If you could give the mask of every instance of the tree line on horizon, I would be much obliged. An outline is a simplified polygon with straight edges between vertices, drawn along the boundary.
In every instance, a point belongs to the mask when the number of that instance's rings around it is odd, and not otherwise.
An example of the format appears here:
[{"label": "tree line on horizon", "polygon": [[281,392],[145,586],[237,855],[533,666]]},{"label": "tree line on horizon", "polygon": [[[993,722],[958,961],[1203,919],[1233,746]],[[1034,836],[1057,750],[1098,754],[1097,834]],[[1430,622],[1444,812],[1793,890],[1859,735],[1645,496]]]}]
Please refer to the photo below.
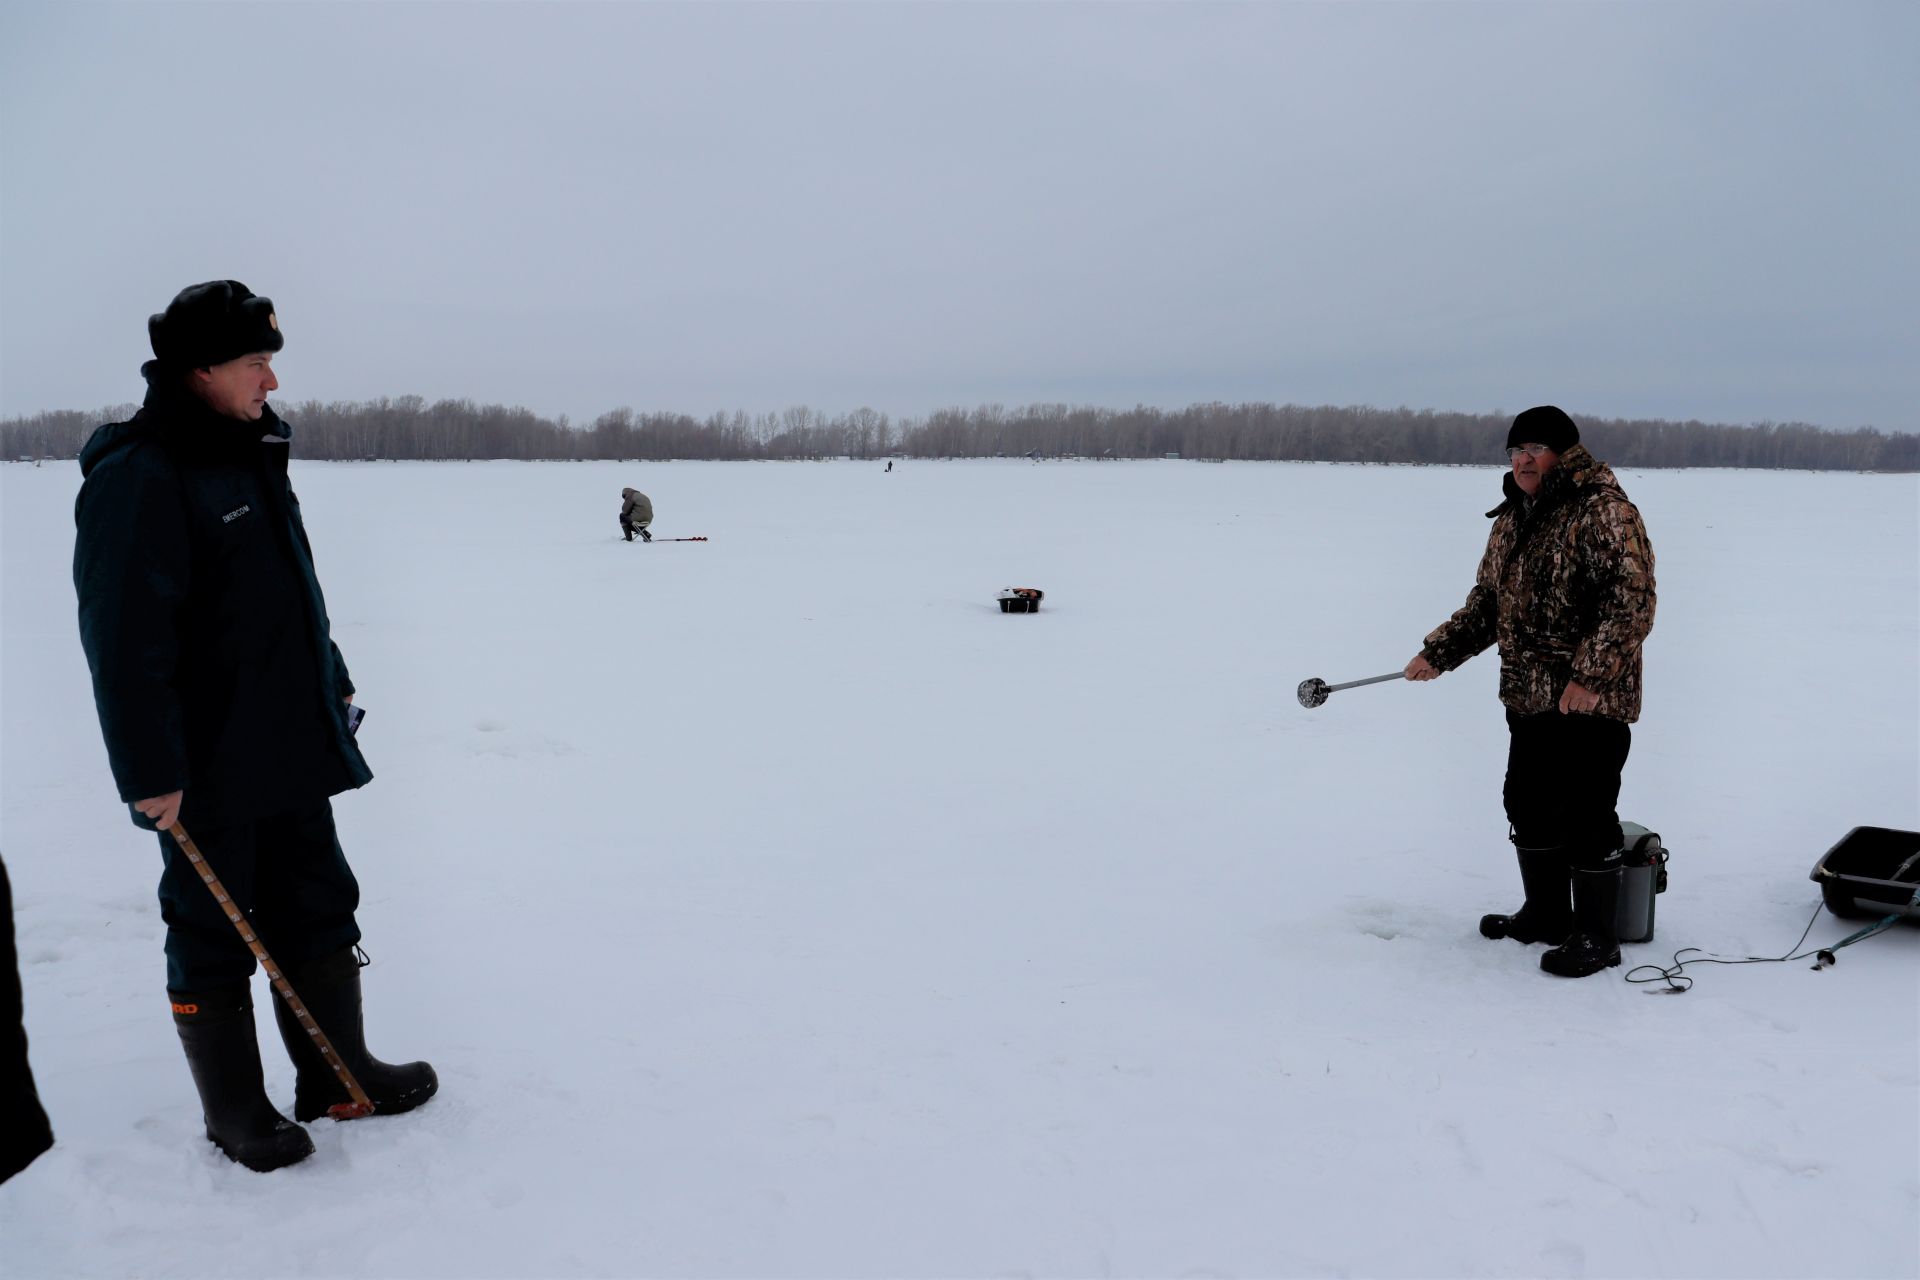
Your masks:
[{"label": "tree line on horizon", "polygon": [[[1501,461],[1509,417],[1503,412],[1479,414],[1348,406],[1200,403],[1181,409],[1118,409],[1062,404],[949,408],[898,421],[868,408],[831,416],[803,406],[752,415],[741,410],[704,417],[618,408],[581,427],[515,407],[403,396],[359,402],[301,402],[283,413],[295,425],[294,456],[314,460],[776,460],[846,458],[973,458],[1007,456],[1345,462],[1412,464],[1482,464]],[[1861,429],[1838,431],[1801,423],[1726,424],[1668,420],[1588,418],[1575,414],[1585,444],[1606,463],[1629,468],[1711,467],[1888,472],[1920,472],[1920,434]],[[126,404],[98,412],[52,411],[0,421],[0,459],[73,458],[99,423],[129,419],[137,406]]]}]

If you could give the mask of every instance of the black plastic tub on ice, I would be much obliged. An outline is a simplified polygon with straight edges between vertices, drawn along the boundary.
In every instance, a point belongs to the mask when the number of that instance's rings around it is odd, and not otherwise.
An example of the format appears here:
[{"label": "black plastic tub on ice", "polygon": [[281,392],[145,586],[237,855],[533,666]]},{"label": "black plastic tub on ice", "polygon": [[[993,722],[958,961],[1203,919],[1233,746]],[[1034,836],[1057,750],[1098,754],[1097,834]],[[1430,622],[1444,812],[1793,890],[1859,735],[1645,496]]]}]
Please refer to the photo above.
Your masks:
[{"label": "black plastic tub on ice", "polygon": [[1820,858],[1809,877],[1821,885],[1825,906],[1837,916],[1858,919],[1880,918],[1894,913],[1920,919],[1920,903],[1915,900],[1920,887],[1920,832],[1873,827],[1855,827]]}]

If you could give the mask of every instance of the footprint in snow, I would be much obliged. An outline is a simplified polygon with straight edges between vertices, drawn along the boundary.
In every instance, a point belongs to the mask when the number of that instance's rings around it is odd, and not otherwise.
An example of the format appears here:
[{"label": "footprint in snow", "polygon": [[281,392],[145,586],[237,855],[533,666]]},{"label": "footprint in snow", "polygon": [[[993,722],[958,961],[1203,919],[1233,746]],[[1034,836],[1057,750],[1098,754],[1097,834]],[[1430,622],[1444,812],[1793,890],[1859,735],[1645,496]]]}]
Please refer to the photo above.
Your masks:
[{"label": "footprint in snow", "polygon": [[1362,900],[1348,905],[1348,912],[1358,931],[1383,940],[1393,941],[1408,931],[1401,905],[1386,900]]}]

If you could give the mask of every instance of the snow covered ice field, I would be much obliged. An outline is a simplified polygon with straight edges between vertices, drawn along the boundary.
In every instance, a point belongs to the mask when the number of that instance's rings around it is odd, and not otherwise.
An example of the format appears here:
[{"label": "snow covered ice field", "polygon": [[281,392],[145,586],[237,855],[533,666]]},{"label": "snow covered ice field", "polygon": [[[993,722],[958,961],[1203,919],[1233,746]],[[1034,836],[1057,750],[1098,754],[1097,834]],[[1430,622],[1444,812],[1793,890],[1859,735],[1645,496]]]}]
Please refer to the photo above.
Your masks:
[{"label": "snow covered ice field", "polygon": [[[32,1057],[60,1145],[0,1192],[0,1275],[63,1276],[1913,1276],[1920,1271],[1920,929],[1908,923],[1840,952],[1838,965],[1696,966],[1692,993],[1540,974],[1538,949],[1478,937],[1477,916],[1519,902],[1499,801],[1505,742],[1491,652],[1432,685],[1378,684],[1303,711],[1293,687],[1396,670],[1471,585],[1501,470],[1181,462],[809,464],[294,464],[337,636],[359,688],[374,784],[335,803],[362,886],[369,1043],[381,1057],[433,1061],[441,1096],[408,1116],[312,1126],[316,1157],[268,1177],[229,1164],[208,1143],[164,1001],[155,844],[115,804],[77,638],[69,570],[77,466],[1,467],[0,842],[13,877]],[[1807,871],[1853,825],[1920,826],[1920,484],[1914,476],[1666,471],[1622,473],[1655,542],[1660,604],[1620,811],[1661,833],[1674,858],[1653,944],[1626,948],[1628,968],[1694,945],[1728,956],[1784,954],[1819,901]],[[622,544],[614,521],[624,483],[654,497],[659,535],[711,535],[711,543]],[[292,1072],[263,1016],[269,1094],[290,1109]],[[1001,616],[993,593],[1014,584],[1048,592],[1038,616]],[[1821,915],[1809,947],[1858,927]]]}]

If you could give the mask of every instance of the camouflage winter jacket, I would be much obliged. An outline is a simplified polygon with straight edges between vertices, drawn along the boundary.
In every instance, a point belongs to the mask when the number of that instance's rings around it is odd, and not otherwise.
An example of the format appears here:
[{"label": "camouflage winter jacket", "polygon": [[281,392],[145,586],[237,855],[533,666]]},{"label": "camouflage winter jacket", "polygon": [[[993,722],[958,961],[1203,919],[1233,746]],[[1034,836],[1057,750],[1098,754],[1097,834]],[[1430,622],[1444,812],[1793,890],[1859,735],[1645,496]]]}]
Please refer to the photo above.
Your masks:
[{"label": "camouflage winter jacket", "polygon": [[1510,474],[1505,478],[1506,501],[1490,514],[1495,520],[1475,583],[1462,608],[1425,638],[1423,656],[1440,671],[1452,670],[1494,643],[1501,653],[1500,699],[1513,712],[1535,714],[1554,710],[1570,679],[1600,696],[1594,714],[1631,723],[1639,718],[1642,693],[1642,645],[1651,629],[1655,611],[1654,558],[1641,517],[1610,471],[1581,445],[1573,445],[1544,477],[1535,499],[1529,503]]}]

